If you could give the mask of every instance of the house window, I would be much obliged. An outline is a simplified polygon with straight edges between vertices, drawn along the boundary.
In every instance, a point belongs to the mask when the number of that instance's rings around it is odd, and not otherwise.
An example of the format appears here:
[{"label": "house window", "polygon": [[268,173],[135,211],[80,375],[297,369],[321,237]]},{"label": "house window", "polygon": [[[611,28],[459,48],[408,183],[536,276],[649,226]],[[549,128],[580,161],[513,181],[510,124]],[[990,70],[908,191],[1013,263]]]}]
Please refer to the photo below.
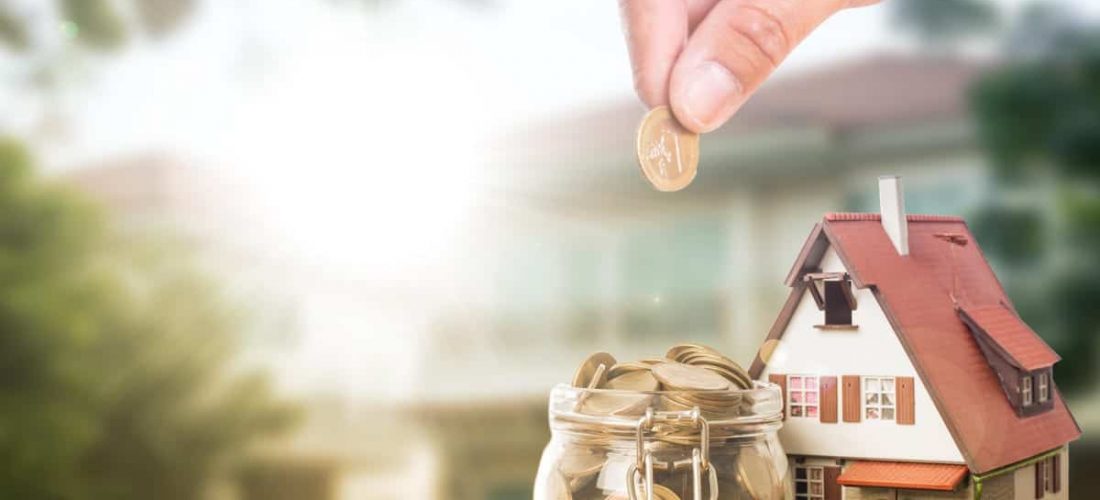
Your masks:
[{"label": "house window", "polygon": [[1042,491],[1047,492],[1053,491],[1052,459],[1048,458],[1037,464],[1041,469]]},{"label": "house window", "polygon": [[788,377],[788,405],[790,416],[795,417],[818,418],[819,405],[818,400],[819,395],[818,382],[818,378],[814,376],[793,375]]},{"label": "house window", "polygon": [[825,324],[818,327],[852,327],[852,311],[856,309],[856,300],[852,290],[851,280],[846,273],[832,272],[829,273],[813,273],[805,275],[803,279],[810,284],[809,289],[819,309],[825,311]]},{"label": "house window", "polygon": [[795,466],[795,500],[824,500],[824,476],[822,467],[817,467]]},{"label": "house window", "polygon": [[1049,378],[1047,373],[1041,373],[1038,377],[1038,401],[1041,403],[1048,401],[1050,396],[1049,391]]},{"label": "house window", "polygon": [[864,411],[866,420],[895,420],[896,408],[896,401],[895,378],[891,377],[865,377],[863,382],[864,386]]},{"label": "house window", "polygon": [[[840,281],[828,281],[824,282],[825,318],[825,325],[852,325],[852,306],[847,297],[850,293],[850,281],[846,280]],[[848,288],[847,292],[844,287]]]},{"label": "house window", "polygon": [[1033,380],[1031,376],[1023,376],[1021,379],[1021,386],[1022,403],[1025,407],[1033,405],[1033,397],[1032,388]]}]

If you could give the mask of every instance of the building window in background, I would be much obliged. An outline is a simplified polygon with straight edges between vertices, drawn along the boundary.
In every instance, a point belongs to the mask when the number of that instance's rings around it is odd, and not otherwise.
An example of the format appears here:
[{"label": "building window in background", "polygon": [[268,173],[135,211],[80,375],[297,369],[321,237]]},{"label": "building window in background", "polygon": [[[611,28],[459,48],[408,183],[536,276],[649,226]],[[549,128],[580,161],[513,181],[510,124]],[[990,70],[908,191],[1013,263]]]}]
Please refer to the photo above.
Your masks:
[{"label": "building window in background", "polygon": [[621,328],[626,336],[639,340],[658,339],[701,339],[718,337],[723,323],[727,269],[729,265],[726,222],[718,217],[707,215],[696,215],[663,221],[659,224],[640,227],[626,234],[622,242],[618,294],[624,320]]}]

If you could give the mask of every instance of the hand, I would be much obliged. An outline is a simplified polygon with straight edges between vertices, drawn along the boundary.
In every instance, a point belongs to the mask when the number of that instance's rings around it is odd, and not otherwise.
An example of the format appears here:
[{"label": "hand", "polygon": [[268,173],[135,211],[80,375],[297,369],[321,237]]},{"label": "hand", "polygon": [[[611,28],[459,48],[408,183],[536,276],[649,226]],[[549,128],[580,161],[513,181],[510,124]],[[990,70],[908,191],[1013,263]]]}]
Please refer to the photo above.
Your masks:
[{"label": "hand", "polygon": [[874,4],[879,0],[619,0],[638,94],[648,106],[669,105],[679,121],[686,127],[698,133],[709,132],[725,123],[795,47],[802,40],[825,19],[844,8]]}]

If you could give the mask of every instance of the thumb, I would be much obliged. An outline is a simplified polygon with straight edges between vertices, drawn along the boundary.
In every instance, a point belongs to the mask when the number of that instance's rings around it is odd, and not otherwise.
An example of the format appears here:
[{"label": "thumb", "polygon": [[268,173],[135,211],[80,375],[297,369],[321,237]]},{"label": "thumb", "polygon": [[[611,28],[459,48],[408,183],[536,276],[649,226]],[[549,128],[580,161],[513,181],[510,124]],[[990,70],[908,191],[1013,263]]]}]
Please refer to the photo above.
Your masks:
[{"label": "thumb", "polygon": [[672,70],[669,92],[672,110],[684,126],[698,133],[708,132],[717,128],[730,118],[801,40],[830,15],[849,5],[849,0],[726,0],[717,3],[692,34]]}]

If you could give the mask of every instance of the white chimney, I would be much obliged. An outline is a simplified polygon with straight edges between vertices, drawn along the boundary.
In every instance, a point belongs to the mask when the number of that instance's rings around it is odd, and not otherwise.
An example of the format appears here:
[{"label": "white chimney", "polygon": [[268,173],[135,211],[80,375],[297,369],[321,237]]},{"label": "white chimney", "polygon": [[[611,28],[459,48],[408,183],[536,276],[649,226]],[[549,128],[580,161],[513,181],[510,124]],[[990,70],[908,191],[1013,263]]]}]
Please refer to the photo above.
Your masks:
[{"label": "white chimney", "polygon": [[906,216],[903,191],[900,177],[895,175],[879,176],[879,185],[881,220],[882,226],[900,255],[904,256],[909,254],[907,220]]}]

